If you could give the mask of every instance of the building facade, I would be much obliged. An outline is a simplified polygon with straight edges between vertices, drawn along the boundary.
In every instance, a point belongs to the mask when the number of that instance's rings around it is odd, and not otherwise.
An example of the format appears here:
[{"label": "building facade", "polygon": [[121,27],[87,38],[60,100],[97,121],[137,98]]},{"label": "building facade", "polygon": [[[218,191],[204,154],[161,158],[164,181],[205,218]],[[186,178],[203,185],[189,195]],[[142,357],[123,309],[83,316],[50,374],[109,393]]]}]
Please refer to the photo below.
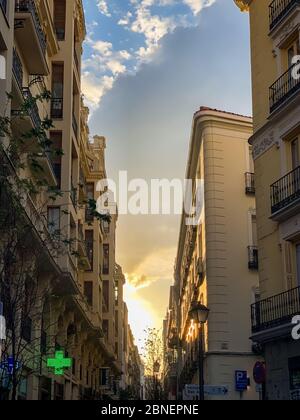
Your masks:
[{"label": "building facade", "polygon": [[296,65],[300,58],[300,3],[296,0],[281,1],[255,0],[250,1],[242,0],[236,2],[243,11],[249,11],[250,15],[253,94],[254,134],[251,138],[255,169],[259,263],[260,298],[256,304],[252,306],[252,340],[264,349],[267,371],[266,398],[274,400],[300,399],[300,385],[299,381],[300,363],[300,343],[291,339],[292,317],[300,314],[299,287],[300,272],[299,233],[299,151],[300,129],[300,80]]},{"label": "building facade", "polygon": [[[196,195],[201,198],[197,207],[199,211],[199,221],[194,226],[186,223],[186,213],[182,217],[175,271],[175,283],[171,289],[169,310],[167,315],[166,336],[168,351],[169,389],[166,390],[173,399],[176,393],[178,398],[191,399],[197,397],[190,394],[188,385],[199,384],[199,359],[200,345],[199,326],[188,316],[193,302],[200,302],[209,308],[210,314],[203,331],[204,367],[204,382],[206,386],[222,387],[206,394],[206,399],[224,399],[231,400],[259,398],[252,376],[253,366],[260,357],[253,353],[252,344],[249,338],[251,329],[249,305],[254,302],[258,286],[258,269],[256,234],[256,216],[251,155],[248,139],[252,132],[252,122],[250,118],[202,107],[194,116],[186,177],[193,181],[193,205],[196,205]],[[247,382],[243,392],[238,391],[235,380],[237,372],[244,372]]]},{"label": "building facade", "polygon": [[[99,136],[90,139],[88,124],[88,110],[81,100],[81,62],[82,46],[85,36],[85,24],[82,0],[20,0],[12,1],[0,0],[0,43],[1,65],[5,65],[5,77],[0,79],[0,116],[9,118],[9,130],[1,130],[1,153],[0,228],[1,232],[0,249],[0,300],[3,304],[8,333],[3,347],[2,360],[4,366],[9,357],[15,360],[13,370],[9,372],[5,367],[0,370],[0,400],[9,398],[36,400],[64,399],[68,400],[110,398],[118,398],[122,373],[122,360],[124,340],[123,305],[123,286],[125,280],[120,267],[116,265],[115,251],[117,216],[106,217],[97,213],[95,205],[100,195],[97,186],[98,182],[106,178],[105,157],[106,140]],[[48,359],[56,357],[58,351],[73,361],[59,375],[48,365]],[[17,218],[13,219],[15,207],[9,193],[16,195],[14,187],[24,184]],[[21,232],[13,237],[14,259],[7,255],[10,234],[19,226]],[[16,283],[20,294],[19,306],[13,315],[11,296],[15,294]],[[11,146],[16,139],[21,141],[16,153]],[[16,342],[23,350],[16,353],[14,349]],[[21,262],[25,264],[12,271]]]}]

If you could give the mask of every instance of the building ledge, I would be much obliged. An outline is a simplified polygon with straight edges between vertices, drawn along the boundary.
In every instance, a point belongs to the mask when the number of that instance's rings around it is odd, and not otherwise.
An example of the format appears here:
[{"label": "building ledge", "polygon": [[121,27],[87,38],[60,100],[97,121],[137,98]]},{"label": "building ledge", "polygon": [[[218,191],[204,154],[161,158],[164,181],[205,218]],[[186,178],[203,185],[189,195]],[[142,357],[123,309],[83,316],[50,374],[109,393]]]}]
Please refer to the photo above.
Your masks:
[{"label": "building ledge", "polygon": [[252,341],[263,344],[268,342],[275,341],[289,337],[291,337],[291,334],[293,326],[291,322],[275,327],[271,328],[255,333],[250,337]]}]

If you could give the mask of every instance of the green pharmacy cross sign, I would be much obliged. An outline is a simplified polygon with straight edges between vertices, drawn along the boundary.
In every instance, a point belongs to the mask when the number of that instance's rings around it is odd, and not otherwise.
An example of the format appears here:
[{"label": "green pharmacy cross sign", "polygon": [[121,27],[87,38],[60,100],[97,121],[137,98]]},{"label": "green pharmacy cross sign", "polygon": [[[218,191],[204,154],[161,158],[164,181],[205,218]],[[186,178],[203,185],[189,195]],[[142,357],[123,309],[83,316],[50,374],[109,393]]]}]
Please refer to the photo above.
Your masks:
[{"label": "green pharmacy cross sign", "polygon": [[71,368],[72,366],[72,359],[64,357],[64,352],[62,351],[57,351],[55,354],[55,358],[48,358],[47,363],[47,367],[52,368],[54,368],[54,374],[58,376],[63,375],[64,373],[64,369]]}]

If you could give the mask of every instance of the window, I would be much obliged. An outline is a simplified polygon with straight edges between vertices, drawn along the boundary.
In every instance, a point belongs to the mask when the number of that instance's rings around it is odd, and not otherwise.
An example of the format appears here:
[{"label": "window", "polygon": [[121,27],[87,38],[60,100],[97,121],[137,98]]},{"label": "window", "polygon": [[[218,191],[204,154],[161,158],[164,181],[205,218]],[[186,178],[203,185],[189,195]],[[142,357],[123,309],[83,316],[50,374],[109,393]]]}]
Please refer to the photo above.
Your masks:
[{"label": "window", "polygon": [[292,170],[296,169],[299,165],[299,144],[298,137],[291,142],[291,156],[292,166]]},{"label": "window", "polygon": [[93,271],[94,250],[94,234],[93,230],[88,230],[86,231],[85,232],[85,236],[87,252],[89,261]]},{"label": "window", "polygon": [[59,119],[63,118],[63,111],[64,77],[64,68],[63,64],[53,64],[52,69],[52,88],[51,111],[51,118],[55,119]]},{"label": "window", "polygon": [[89,281],[86,281],[84,284],[84,294],[90,306],[93,306],[93,282]]},{"label": "window", "polygon": [[[94,200],[94,185],[93,183],[88,183],[86,186],[86,190],[87,198],[88,202],[90,200]],[[93,221],[93,216],[89,207],[88,209],[87,207],[86,212],[86,222]]]},{"label": "window", "polygon": [[118,319],[118,311],[115,311],[115,337],[118,337],[119,328],[117,327],[119,327],[118,324],[119,320]]},{"label": "window", "polygon": [[28,343],[32,342],[31,341],[32,331],[32,322],[31,318],[27,316],[22,320],[21,327],[21,335],[22,339]]},{"label": "window", "polygon": [[109,234],[110,232],[110,223],[107,221],[103,221],[103,229],[105,234]]},{"label": "window", "polygon": [[103,247],[103,275],[109,275],[110,262],[109,259],[109,244],[104,244]]},{"label": "window", "polygon": [[62,42],[65,38],[65,34],[66,14],[66,0],[54,0],[54,23],[57,39]]},{"label": "window", "polygon": [[64,400],[64,385],[57,383],[55,383],[55,392],[54,399],[57,400]]},{"label": "window", "polygon": [[103,320],[103,333],[106,339],[108,340],[109,332],[109,320]]},{"label": "window", "polygon": [[58,186],[60,189],[61,187],[61,169],[62,161],[61,163],[62,139],[62,132],[50,132],[51,149],[53,152],[51,156],[51,160],[54,172],[57,180]]},{"label": "window", "polygon": [[109,310],[109,281],[105,280],[103,282],[103,312],[108,312]]},{"label": "window", "polygon": [[118,303],[118,296],[119,292],[118,285],[118,281],[115,281],[115,303],[117,307]]},{"label": "window", "polygon": [[100,368],[100,379],[99,377],[100,386],[105,387],[109,386],[109,382],[110,372],[109,368]]},{"label": "window", "polygon": [[48,207],[48,229],[52,236],[53,235],[59,235],[60,231],[60,208],[58,207]]}]

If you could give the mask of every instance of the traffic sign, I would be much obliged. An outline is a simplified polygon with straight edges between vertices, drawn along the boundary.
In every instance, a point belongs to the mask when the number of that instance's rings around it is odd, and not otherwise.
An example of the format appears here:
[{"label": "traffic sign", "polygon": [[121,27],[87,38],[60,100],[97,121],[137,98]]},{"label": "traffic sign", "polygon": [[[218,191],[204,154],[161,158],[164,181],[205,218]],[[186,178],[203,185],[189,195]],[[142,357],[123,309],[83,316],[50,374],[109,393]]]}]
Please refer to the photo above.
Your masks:
[{"label": "traffic sign", "polygon": [[[229,391],[227,386],[223,386],[205,385],[204,387],[204,391],[205,395],[216,396],[223,396],[227,395]],[[186,398],[187,397],[194,398],[199,396],[199,385],[193,384],[188,384],[190,385],[186,385],[184,389]]]},{"label": "traffic sign", "polygon": [[254,367],[253,372],[253,376],[256,383],[256,384],[261,385],[265,383],[266,381],[266,368],[264,363],[262,362],[257,362]]},{"label": "traffic sign", "polygon": [[236,371],[235,373],[235,377],[236,391],[241,392],[246,391],[248,388],[249,381],[248,379],[248,375],[247,371]]}]

